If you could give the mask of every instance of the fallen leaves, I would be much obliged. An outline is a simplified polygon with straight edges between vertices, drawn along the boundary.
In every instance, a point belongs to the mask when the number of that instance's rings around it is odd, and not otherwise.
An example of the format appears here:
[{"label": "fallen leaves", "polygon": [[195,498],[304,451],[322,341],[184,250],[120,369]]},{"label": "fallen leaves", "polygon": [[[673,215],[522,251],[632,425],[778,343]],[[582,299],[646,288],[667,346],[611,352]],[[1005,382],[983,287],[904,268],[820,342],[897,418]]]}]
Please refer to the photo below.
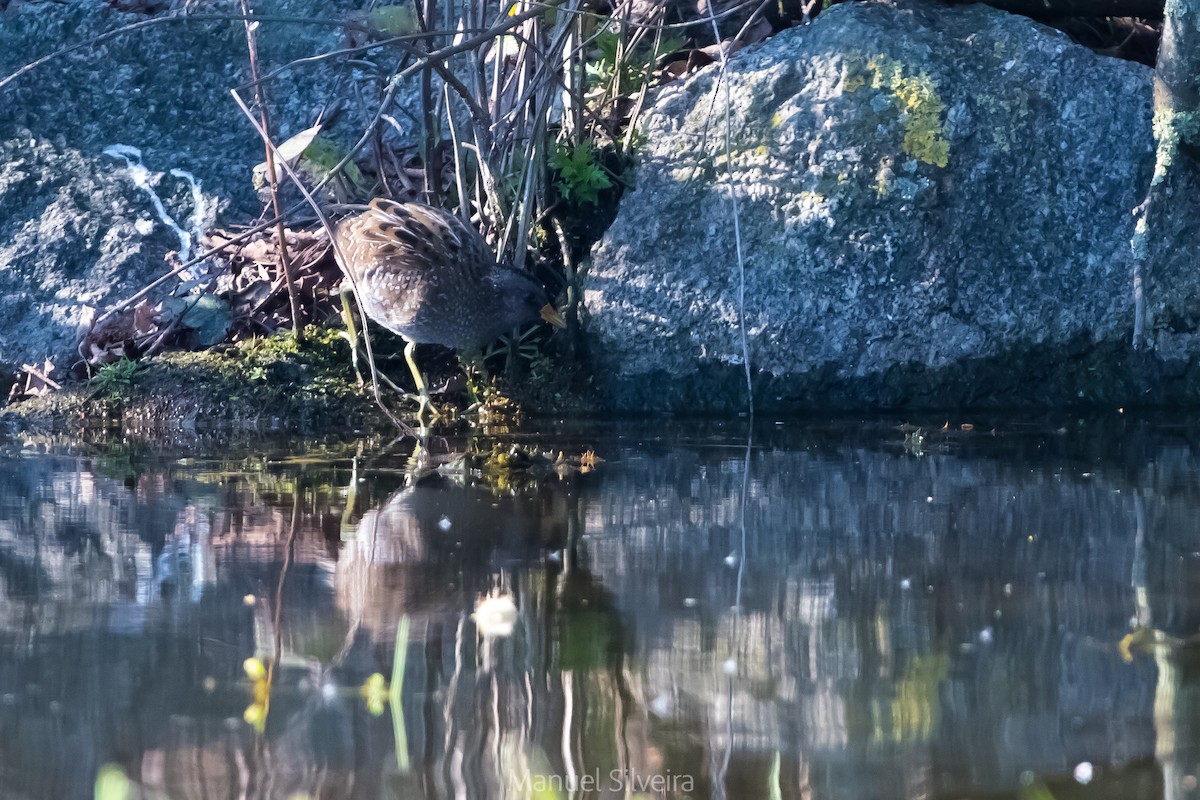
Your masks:
[{"label": "fallen leaves", "polygon": [[22,365],[21,370],[10,389],[8,398],[9,402],[20,399],[42,396],[61,389],[61,385],[48,376],[56,369],[54,365],[48,357],[41,366],[26,364]]},{"label": "fallen leaves", "polygon": [[[213,274],[182,283],[173,293],[156,302],[145,300],[84,330],[79,346],[80,361],[70,371],[77,377],[89,377],[106,365],[125,359],[137,359],[168,350],[196,350],[291,328],[290,309],[281,267],[278,240],[273,232],[263,232],[237,244],[229,244],[224,254],[213,257]],[[328,240],[321,231],[288,231],[284,236],[291,258],[304,324],[323,321],[339,313],[331,294],[342,276],[331,254]],[[235,236],[219,229],[206,236],[205,247],[225,246]]]}]

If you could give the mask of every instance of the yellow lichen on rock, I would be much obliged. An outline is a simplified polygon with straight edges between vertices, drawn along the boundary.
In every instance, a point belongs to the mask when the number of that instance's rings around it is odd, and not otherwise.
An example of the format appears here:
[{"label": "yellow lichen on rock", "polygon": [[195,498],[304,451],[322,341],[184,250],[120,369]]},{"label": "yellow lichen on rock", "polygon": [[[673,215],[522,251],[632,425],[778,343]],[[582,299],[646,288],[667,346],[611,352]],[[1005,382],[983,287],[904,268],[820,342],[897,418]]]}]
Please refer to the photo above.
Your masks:
[{"label": "yellow lichen on rock", "polygon": [[945,136],[942,117],[946,109],[935,80],[923,71],[908,71],[901,62],[884,55],[877,55],[863,62],[857,59],[847,59],[842,69],[842,90],[851,94],[866,85],[888,93],[895,101],[896,106],[903,114],[902,123],[904,130],[902,146],[906,154],[925,163],[941,167],[948,166],[949,143]]},{"label": "yellow lichen on rock", "polygon": [[862,68],[863,66],[862,62],[857,59],[850,58],[843,62],[842,71],[842,90],[846,93],[853,93],[866,84],[866,76]]},{"label": "yellow lichen on rock", "polygon": [[871,87],[890,92],[905,115],[903,149],[910,156],[926,163],[941,167],[948,166],[949,143],[944,135],[942,118],[945,108],[935,81],[925,72],[908,73],[900,62],[885,56],[877,56],[867,62],[872,75]]}]

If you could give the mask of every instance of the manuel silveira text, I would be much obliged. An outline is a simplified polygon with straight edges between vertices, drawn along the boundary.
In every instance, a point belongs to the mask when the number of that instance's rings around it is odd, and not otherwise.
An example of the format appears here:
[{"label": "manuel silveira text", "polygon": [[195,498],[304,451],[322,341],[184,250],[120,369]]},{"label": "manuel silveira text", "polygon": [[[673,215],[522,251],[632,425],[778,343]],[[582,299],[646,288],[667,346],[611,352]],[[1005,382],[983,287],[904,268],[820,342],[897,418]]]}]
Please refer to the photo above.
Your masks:
[{"label": "manuel silveira text", "polygon": [[657,774],[641,775],[616,768],[604,774],[598,769],[590,772],[584,772],[567,775],[541,775],[526,773],[516,779],[517,788],[522,791],[531,791],[536,794],[547,792],[555,793],[603,790],[664,795],[669,792],[690,793],[694,791],[695,781],[691,774],[676,774],[669,771]]}]

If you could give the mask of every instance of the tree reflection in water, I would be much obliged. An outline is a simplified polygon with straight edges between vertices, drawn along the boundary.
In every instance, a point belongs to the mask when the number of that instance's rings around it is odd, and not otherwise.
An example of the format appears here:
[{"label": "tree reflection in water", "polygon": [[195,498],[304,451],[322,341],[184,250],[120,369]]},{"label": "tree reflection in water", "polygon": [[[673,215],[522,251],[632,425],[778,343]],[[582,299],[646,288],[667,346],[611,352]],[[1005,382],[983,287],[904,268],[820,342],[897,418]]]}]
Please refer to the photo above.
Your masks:
[{"label": "tree reflection in water", "polygon": [[1185,427],[1132,423],[1099,436],[1092,422],[1074,427],[975,424],[974,431],[922,429],[920,436],[885,425],[770,426],[754,434],[712,426],[571,428],[535,441],[578,453],[593,445],[604,459],[591,474],[518,459],[519,469],[410,470],[407,452],[309,447],[278,455],[200,460],[138,455],[0,457],[0,796],[69,799],[91,795],[98,775],[127,777],[149,798],[728,797],[865,798],[1078,796],[1082,763],[1093,767],[1087,797],[1183,797],[1197,772],[1191,637],[1196,633],[1197,455]]}]

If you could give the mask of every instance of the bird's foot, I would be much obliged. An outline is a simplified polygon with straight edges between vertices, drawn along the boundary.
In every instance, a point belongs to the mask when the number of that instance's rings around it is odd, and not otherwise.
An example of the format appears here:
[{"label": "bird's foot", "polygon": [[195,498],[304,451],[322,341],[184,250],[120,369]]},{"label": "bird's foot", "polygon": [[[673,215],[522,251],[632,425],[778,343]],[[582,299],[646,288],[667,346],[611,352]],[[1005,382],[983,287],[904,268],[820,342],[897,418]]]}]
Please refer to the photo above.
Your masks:
[{"label": "bird's foot", "polygon": [[442,417],[442,413],[432,401],[428,392],[422,392],[415,396],[408,395],[409,398],[414,399],[418,402],[418,409],[416,418],[421,425],[424,426]]}]

